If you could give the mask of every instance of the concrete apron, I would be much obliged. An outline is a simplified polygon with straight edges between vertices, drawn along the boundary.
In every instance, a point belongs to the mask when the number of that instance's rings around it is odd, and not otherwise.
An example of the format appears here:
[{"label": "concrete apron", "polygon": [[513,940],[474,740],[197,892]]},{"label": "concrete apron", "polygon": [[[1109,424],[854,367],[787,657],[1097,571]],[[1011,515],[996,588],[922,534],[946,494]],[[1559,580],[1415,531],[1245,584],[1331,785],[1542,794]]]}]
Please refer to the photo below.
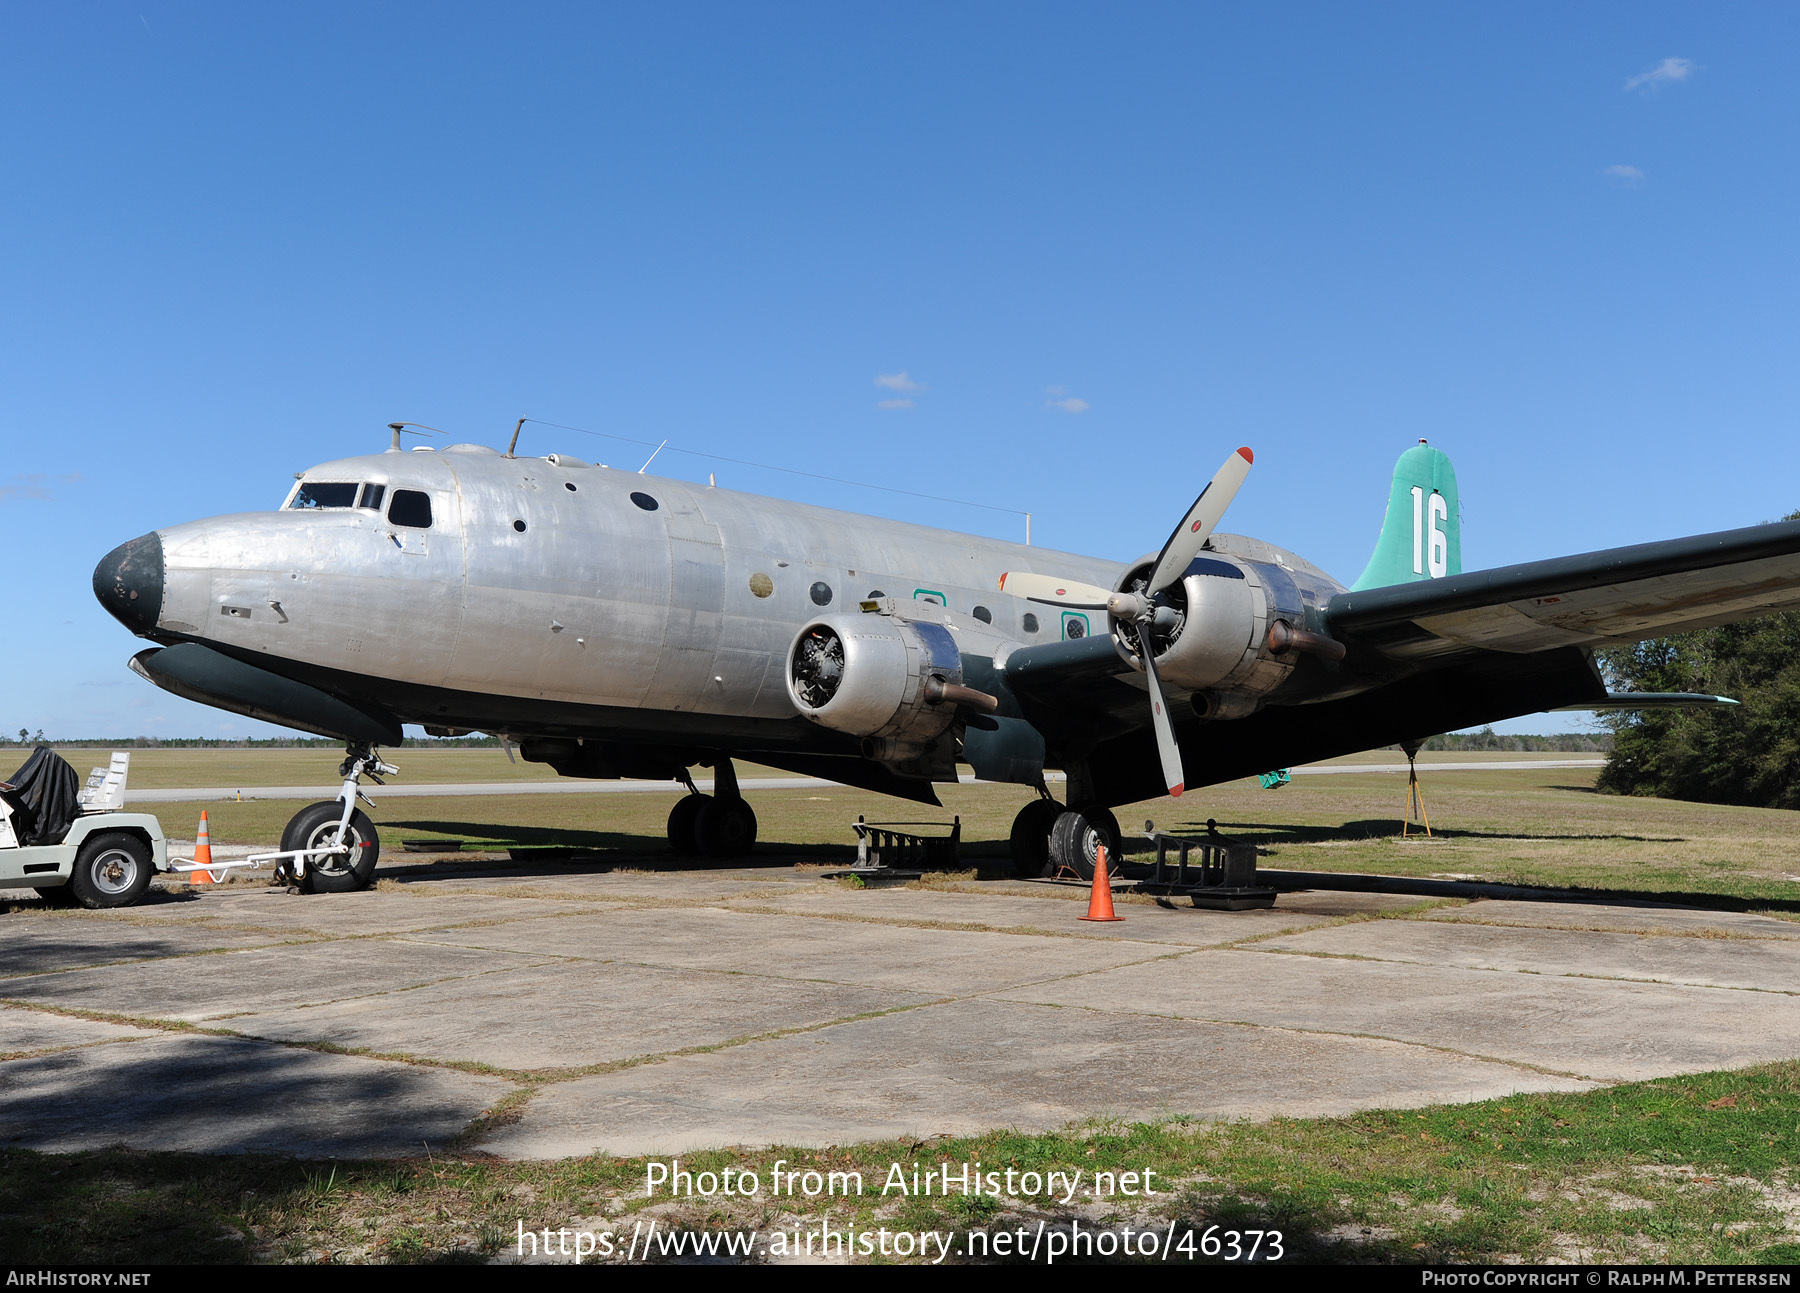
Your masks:
[{"label": "concrete apron", "polygon": [[[0,920],[0,1143],[57,1151],[101,1146],[333,1156],[411,1156],[448,1147],[515,1157],[671,1153],[725,1145],[819,1145],[874,1138],[1056,1128],[1090,1118],[1313,1116],[1559,1090],[1800,1056],[1800,925],[1766,917],[1665,907],[1440,901],[1373,893],[1285,893],[1273,910],[1222,914],[1121,901],[1122,925],[1083,925],[1084,893],[1002,883],[935,889],[848,890],[760,858],[758,867],[644,875],[575,863],[544,873],[407,879],[380,892],[305,898],[236,885],[194,895],[161,892],[123,913],[51,912],[26,901]],[[506,1119],[478,1120],[498,1100],[535,1088]]]}]

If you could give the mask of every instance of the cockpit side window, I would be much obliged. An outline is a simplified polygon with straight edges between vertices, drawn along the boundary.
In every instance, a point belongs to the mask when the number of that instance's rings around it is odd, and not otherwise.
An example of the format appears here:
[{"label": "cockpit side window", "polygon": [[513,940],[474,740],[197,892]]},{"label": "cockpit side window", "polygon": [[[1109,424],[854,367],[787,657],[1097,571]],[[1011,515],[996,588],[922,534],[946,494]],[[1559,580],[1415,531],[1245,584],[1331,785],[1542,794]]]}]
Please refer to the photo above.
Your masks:
[{"label": "cockpit side window", "polygon": [[363,484],[359,507],[366,509],[381,511],[386,487],[382,484],[371,484]]},{"label": "cockpit side window", "polygon": [[303,482],[290,499],[287,507],[297,510],[309,510],[351,508],[355,506],[359,487],[357,483],[321,482]]},{"label": "cockpit side window", "polygon": [[420,491],[402,489],[394,491],[387,515],[390,523],[396,526],[415,528],[430,528],[432,524],[431,504],[429,495]]}]

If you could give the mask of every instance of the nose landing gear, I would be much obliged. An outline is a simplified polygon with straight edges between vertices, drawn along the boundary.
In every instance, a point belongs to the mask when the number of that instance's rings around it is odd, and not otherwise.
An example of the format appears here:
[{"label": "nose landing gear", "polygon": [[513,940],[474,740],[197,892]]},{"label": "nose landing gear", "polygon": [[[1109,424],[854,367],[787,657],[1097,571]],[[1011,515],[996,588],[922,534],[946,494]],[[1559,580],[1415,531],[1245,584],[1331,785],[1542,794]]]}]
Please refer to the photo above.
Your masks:
[{"label": "nose landing gear", "polygon": [[358,798],[374,806],[359,790],[360,777],[367,776],[378,785],[382,774],[394,775],[399,769],[382,761],[370,745],[350,744],[339,772],[344,784],[338,798],[309,805],[291,818],[283,834],[280,852],[246,860],[276,862],[275,882],[309,893],[353,892],[368,887],[379,857],[379,835],[369,817],[357,805]]}]

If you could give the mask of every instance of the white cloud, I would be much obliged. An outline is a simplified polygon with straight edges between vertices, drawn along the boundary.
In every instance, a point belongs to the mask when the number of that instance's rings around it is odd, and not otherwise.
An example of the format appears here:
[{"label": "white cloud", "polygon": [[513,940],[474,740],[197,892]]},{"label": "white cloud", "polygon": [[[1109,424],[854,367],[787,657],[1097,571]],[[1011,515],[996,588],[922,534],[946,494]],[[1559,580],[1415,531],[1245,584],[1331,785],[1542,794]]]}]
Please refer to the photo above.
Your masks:
[{"label": "white cloud", "polygon": [[1058,409],[1072,415],[1083,413],[1090,408],[1089,402],[1077,397],[1067,396],[1065,387],[1050,387],[1047,392],[1054,398],[1045,400],[1045,407]]},{"label": "white cloud", "polygon": [[877,387],[907,394],[915,393],[924,389],[922,385],[913,380],[906,371],[892,374],[880,374],[875,377],[874,383]]},{"label": "white cloud", "polygon": [[878,401],[877,407],[888,411],[908,409],[914,407],[914,401],[908,398],[890,399]]},{"label": "white cloud", "polygon": [[1682,82],[1690,78],[1695,66],[1689,59],[1672,57],[1665,59],[1659,64],[1629,79],[1623,88],[1628,91],[1645,87],[1658,88],[1664,85]]},{"label": "white cloud", "polygon": [[13,476],[8,483],[0,484],[0,504],[20,499],[50,500],[54,498],[50,485],[67,486],[75,484],[82,478],[77,474],[68,474],[52,478],[40,472]]},{"label": "white cloud", "polygon": [[1640,169],[1633,166],[1621,164],[1616,164],[1601,169],[1600,174],[1618,184],[1627,185],[1639,183],[1645,178],[1644,174]]}]

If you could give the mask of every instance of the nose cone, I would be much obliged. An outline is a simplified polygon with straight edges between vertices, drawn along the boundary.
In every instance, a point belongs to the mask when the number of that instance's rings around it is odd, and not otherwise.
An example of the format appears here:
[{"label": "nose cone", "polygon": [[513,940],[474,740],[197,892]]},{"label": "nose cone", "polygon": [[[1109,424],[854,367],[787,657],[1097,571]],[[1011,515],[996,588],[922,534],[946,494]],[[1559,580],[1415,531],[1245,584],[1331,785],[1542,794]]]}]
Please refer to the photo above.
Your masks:
[{"label": "nose cone", "polygon": [[137,636],[148,636],[156,627],[162,608],[165,574],[163,548],[159,534],[152,532],[117,547],[99,562],[93,574],[94,593],[104,608]]}]

